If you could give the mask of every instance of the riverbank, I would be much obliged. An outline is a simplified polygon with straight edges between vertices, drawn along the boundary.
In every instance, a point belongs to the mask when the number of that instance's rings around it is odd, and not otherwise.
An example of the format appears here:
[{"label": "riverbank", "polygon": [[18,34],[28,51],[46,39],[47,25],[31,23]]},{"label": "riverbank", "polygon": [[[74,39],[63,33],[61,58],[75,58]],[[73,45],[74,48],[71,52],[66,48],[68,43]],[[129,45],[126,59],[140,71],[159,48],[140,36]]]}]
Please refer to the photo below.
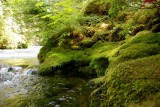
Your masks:
[{"label": "riverbank", "polygon": [[[127,10],[119,12],[115,18],[111,19],[106,18],[105,20],[92,25],[82,24],[82,27],[86,30],[71,29],[61,32],[63,36],[58,39],[54,37],[49,38],[48,42],[43,46],[38,56],[41,64],[38,72],[40,75],[61,74],[74,74],[73,76],[89,77],[96,76],[97,78],[91,80],[90,83],[95,89],[90,96],[91,106],[96,107],[107,107],[111,106],[116,107],[124,107],[133,106],[137,104],[139,105],[143,102],[147,101],[150,97],[155,96],[160,92],[159,75],[160,70],[159,69],[160,64],[159,60],[160,56],[160,38],[159,27],[160,21],[159,16],[159,10],[156,8],[152,8],[150,9],[139,9],[135,12]],[[96,1],[93,1],[88,5],[87,10],[90,6],[94,8],[95,7],[91,5]],[[89,15],[93,12],[90,10],[86,15]],[[157,107],[160,104],[154,103]],[[94,14],[99,14],[98,11],[92,11],[95,12],[98,12]],[[66,37],[63,33],[67,34]]]},{"label": "riverbank", "polygon": [[[62,107],[66,106],[71,107],[69,106],[76,107],[76,106],[83,107],[88,107],[90,103],[89,99],[88,98],[90,94],[93,89],[87,85],[88,79],[85,79],[77,77],[67,76],[61,75],[43,76],[37,75],[38,70],[37,68],[39,64],[38,60],[37,59],[38,48],[37,50],[33,49],[11,50],[1,50],[1,52],[5,55],[0,61],[0,89],[2,89],[0,92],[0,106],[3,107],[22,107],[26,106],[27,107],[31,106],[40,107]],[[13,55],[9,52],[12,52],[16,55]],[[9,58],[7,57],[5,56],[9,56]],[[23,58],[21,59],[18,58]]]}]

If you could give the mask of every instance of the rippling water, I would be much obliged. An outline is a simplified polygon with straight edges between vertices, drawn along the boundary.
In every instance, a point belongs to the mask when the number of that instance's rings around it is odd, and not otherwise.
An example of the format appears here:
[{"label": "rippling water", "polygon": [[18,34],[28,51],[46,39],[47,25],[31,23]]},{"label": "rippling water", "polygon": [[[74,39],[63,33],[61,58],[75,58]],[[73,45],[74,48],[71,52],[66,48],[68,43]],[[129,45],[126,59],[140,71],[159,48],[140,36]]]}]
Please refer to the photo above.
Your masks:
[{"label": "rippling water", "polygon": [[86,84],[86,80],[76,77],[67,77],[59,75],[49,76],[42,77],[42,76],[37,75],[37,67],[39,64],[37,59],[37,55],[41,47],[34,47],[27,49],[5,50],[0,50],[0,107],[88,107],[89,105],[88,97],[90,93],[91,89]]}]

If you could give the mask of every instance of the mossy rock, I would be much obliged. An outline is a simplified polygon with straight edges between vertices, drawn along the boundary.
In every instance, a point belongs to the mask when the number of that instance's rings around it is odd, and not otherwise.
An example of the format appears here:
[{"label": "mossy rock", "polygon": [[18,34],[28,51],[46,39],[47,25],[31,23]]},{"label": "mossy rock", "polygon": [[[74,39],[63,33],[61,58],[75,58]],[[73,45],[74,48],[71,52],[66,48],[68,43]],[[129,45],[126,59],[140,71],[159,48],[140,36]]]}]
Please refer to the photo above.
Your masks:
[{"label": "mossy rock", "polygon": [[160,34],[158,33],[153,33],[149,31],[143,31],[139,33],[135,36],[131,38],[125,43],[121,45],[121,46],[116,49],[114,49],[112,54],[110,58],[111,63],[110,65],[117,63],[120,63],[126,61],[135,59],[149,56],[155,55],[160,53]]},{"label": "mossy rock", "polygon": [[152,9],[147,10],[149,9],[143,9],[142,11],[142,9],[137,11],[135,14],[133,18],[134,21],[135,19],[136,24],[147,24],[147,23],[151,21],[149,20],[152,20],[157,17],[158,13],[157,15],[158,11],[158,9],[154,8]]},{"label": "mossy rock", "polygon": [[50,50],[53,50],[51,49],[57,47],[58,42],[56,38],[54,37],[51,38],[49,38],[45,44],[40,50],[39,55],[38,53],[38,58],[40,62],[40,63],[44,62],[46,55]]},{"label": "mossy rock", "polygon": [[95,14],[100,15],[108,15],[108,12],[110,8],[110,3],[108,2],[104,2],[102,3],[96,0],[91,0],[84,9],[84,14],[87,15]]},{"label": "mossy rock", "polygon": [[120,49],[117,54],[116,62],[122,62],[135,59],[149,56],[155,55],[160,53],[160,46],[157,44],[152,44],[140,43],[136,43],[138,44],[133,44],[128,47],[124,49]]},{"label": "mossy rock", "polygon": [[138,34],[126,42],[127,43],[120,47],[122,48],[120,49],[128,47],[132,44],[139,43],[156,44],[160,44],[160,33],[154,33],[150,31],[143,31],[138,33],[136,33]]},{"label": "mossy rock", "polygon": [[[92,99],[93,105],[100,105],[102,107],[106,107],[110,106],[115,107],[122,107],[126,106],[130,103],[139,103],[145,100],[151,95],[153,95],[160,91],[160,55],[156,55],[156,56],[147,57],[121,63],[117,65],[108,71],[105,76],[105,80],[104,84],[95,90],[92,94]],[[101,98],[100,102],[99,99],[99,98]]]},{"label": "mossy rock", "polygon": [[[43,75],[48,75],[53,74],[53,75],[57,74],[70,75],[80,76],[84,77],[87,76],[92,76],[96,75],[95,71],[90,67],[89,68],[90,59],[85,52],[85,51],[65,49],[60,49],[56,48],[47,53],[46,57],[44,62],[42,63],[41,64],[39,68],[38,74]],[[87,71],[82,71],[82,69],[85,70]]]}]

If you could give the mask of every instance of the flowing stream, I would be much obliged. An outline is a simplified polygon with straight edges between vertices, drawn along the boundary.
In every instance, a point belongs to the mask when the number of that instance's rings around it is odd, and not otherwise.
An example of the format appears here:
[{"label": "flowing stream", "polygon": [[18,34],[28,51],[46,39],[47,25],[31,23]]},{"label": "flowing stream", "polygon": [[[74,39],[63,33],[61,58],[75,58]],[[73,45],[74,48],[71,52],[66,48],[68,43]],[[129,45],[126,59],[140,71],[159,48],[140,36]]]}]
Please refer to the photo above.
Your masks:
[{"label": "flowing stream", "polygon": [[37,59],[37,55],[41,47],[33,47],[26,49],[4,50],[0,50],[0,107],[88,107],[89,105],[88,97],[92,89],[86,85],[86,80],[78,77],[67,77],[59,75],[47,76],[41,76],[37,75],[38,67],[39,64]]}]

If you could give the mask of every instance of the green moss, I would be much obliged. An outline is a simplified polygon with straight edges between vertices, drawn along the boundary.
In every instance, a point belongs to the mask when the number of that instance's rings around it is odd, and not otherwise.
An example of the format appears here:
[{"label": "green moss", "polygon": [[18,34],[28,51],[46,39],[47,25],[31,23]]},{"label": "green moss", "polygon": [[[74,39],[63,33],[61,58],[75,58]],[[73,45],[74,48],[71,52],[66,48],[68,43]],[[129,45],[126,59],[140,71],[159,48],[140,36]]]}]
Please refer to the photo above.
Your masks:
[{"label": "green moss", "polygon": [[[141,9],[136,12],[133,18],[133,20],[134,20],[136,24],[144,24],[148,23],[150,19],[152,19],[156,17],[157,13],[158,12],[156,8],[152,8],[154,9]],[[143,13],[143,14],[142,15],[142,13]]]},{"label": "green moss", "polygon": [[91,2],[90,0],[84,9],[84,14],[87,15],[93,14],[102,15],[108,15],[108,12],[110,8],[110,3],[105,1],[103,1],[91,0]]},{"label": "green moss", "polygon": [[86,38],[77,45],[81,46],[83,48],[88,48],[92,47],[92,46],[95,42],[91,39],[93,38],[88,38],[90,37]]},{"label": "green moss", "polygon": [[157,56],[154,56],[143,58],[138,59],[131,61],[118,64],[115,68],[110,69],[106,74],[106,76],[105,83],[102,85],[92,94],[94,97],[92,97],[93,102],[97,102],[100,100],[97,98],[101,98],[101,100],[99,104],[103,107],[110,106],[124,106],[128,104],[129,103],[133,102],[137,103],[143,101],[148,97],[157,93],[160,89],[159,77],[160,77],[159,73],[160,65],[160,55],[155,55]]},{"label": "green moss", "polygon": [[101,76],[103,76],[107,68],[108,68],[109,62],[108,57],[109,59],[109,54],[111,50],[118,46],[118,44],[113,42],[104,42],[100,41],[98,42],[94,45],[93,45],[91,49],[87,49],[89,50],[87,51],[91,59],[90,66],[91,68],[95,69],[96,72],[98,77]]},{"label": "green moss", "polygon": [[90,66],[96,70],[97,76],[103,76],[105,72],[108,67],[109,63],[108,59],[103,57],[99,57],[101,58],[95,59],[90,63]]},{"label": "green moss", "polygon": [[128,107],[159,107],[160,105],[160,93],[159,93],[155,95],[150,97],[149,99],[139,104],[132,104]]},{"label": "green moss", "polygon": [[[97,75],[103,75],[108,64],[108,54],[110,49],[112,49],[118,45],[114,43],[102,42],[98,42],[90,48],[82,50],[77,50],[65,49],[60,47],[54,48],[45,55],[45,59],[43,63],[40,65],[38,73],[42,75],[46,75],[50,74],[59,73],[67,74],[68,73],[72,74],[73,72],[78,74],[75,75],[82,75],[82,74],[87,76],[91,75],[95,75],[95,70],[97,71]],[[99,67],[94,67],[97,66]]]},{"label": "green moss", "polygon": [[158,54],[159,52],[160,54],[160,45],[159,47],[160,39],[160,34],[158,33],[153,33],[149,31],[143,31],[139,33],[136,36],[131,38],[125,43],[116,49],[112,50],[112,52],[110,52],[110,57],[109,59],[111,63],[116,62],[121,62],[131,60],[138,58],[145,57]]},{"label": "green moss", "polygon": [[41,49],[38,55],[38,58],[41,63],[45,60],[46,55],[51,49],[56,47],[58,42],[56,38],[54,37],[53,37],[49,39],[48,40],[46,43]]},{"label": "green moss", "polygon": [[[59,69],[63,68],[63,66],[69,64],[69,63],[72,64],[72,61],[77,61],[77,62],[81,61],[84,62],[88,60],[88,59],[85,55],[83,51],[78,51],[66,49],[66,50],[62,48],[58,49],[59,48],[55,49],[57,48],[54,49],[51,51],[47,53],[45,61],[43,62],[39,68],[39,69],[38,73],[41,74],[45,75],[50,74],[55,74],[53,73]],[[71,66],[73,65],[68,65],[68,69]],[[73,67],[74,69],[74,64]],[[65,67],[64,69],[66,69]]]},{"label": "green moss", "polygon": [[126,48],[122,49],[119,50],[117,54],[116,62],[122,62],[135,59],[138,58],[150,56],[155,55],[159,53],[160,53],[160,46],[157,44],[152,44],[140,43],[136,43],[138,44],[133,44]]},{"label": "green moss", "polygon": [[133,39],[130,40],[132,41],[127,42],[130,44],[143,42],[144,43],[152,44],[153,43],[160,43],[160,33],[153,33],[149,31],[141,31],[143,32],[139,32]]}]

